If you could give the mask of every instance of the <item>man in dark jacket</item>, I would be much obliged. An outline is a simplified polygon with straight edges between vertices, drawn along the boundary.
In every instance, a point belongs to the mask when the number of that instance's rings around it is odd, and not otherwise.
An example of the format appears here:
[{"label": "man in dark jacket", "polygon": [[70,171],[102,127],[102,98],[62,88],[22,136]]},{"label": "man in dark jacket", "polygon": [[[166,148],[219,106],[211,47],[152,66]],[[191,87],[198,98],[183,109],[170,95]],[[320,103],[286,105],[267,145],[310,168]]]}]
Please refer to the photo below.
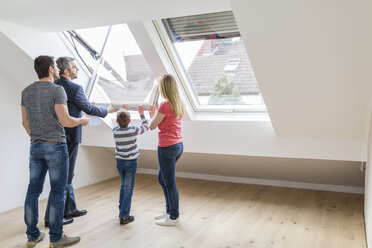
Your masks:
[{"label": "man in dark jacket", "polygon": [[[66,57],[61,57],[57,59],[57,65],[60,70],[60,79],[56,80],[54,83],[61,86],[65,89],[67,96],[67,105],[69,113],[72,117],[82,117],[82,111],[89,115],[104,117],[109,113],[115,112],[118,110],[111,105],[107,109],[94,106],[88,101],[84,93],[82,86],[71,81],[76,79],[79,70],[74,61],[74,58]],[[78,152],[78,147],[81,142],[82,132],[82,126],[80,125],[73,128],[65,128],[69,157],[69,170],[66,191],[66,199],[64,216],[67,218],[77,217],[85,215],[88,212],[85,210],[78,210],[76,204],[72,182],[74,175],[75,164]],[[49,200],[45,216],[45,224],[48,225],[49,207]]]}]

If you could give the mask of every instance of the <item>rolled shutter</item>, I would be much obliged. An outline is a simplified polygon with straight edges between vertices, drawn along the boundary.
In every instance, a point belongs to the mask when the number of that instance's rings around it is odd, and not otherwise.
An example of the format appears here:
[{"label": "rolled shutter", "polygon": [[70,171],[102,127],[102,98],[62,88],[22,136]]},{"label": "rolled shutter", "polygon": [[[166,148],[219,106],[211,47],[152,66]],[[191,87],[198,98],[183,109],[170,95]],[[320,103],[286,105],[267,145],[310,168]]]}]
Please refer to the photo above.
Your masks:
[{"label": "rolled shutter", "polygon": [[232,11],[227,11],[215,13],[205,14],[171,18],[163,19],[163,23],[167,30],[168,34],[172,41],[172,42],[176,42],[188,40],[213,39],[241,37],[234,17]]}]

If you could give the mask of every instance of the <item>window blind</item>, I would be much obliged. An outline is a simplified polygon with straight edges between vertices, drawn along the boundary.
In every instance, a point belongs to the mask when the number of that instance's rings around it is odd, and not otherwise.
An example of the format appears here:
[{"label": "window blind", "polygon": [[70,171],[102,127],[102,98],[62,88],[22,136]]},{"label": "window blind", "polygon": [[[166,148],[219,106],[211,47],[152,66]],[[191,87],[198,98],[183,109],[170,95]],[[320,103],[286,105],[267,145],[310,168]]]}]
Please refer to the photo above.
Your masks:
[{"label": "window blind", "polygon": [[226,11],[215,13],[205,14],[171,18],[163,19],[162,21],[167,31],[169,36],[173,42],[178,42],[188,40],[213,39],[221,39],[226,38],[241,37],[234,17],[232,11]]}]

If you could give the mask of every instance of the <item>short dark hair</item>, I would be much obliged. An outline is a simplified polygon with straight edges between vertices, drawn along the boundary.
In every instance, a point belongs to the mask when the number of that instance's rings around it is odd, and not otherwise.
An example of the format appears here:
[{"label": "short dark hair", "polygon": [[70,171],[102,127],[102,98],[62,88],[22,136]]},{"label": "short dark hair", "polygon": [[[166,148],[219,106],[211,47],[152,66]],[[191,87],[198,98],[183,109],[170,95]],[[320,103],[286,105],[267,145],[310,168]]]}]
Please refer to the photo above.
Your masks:
[{"label": "short dark hair", "polygon": [[128,111],[124,110],[119,110],[117,113],[117,121],[120,127],[122,128],[126,128],[130,122],[130,113]]},{"label": "short dark hair", "polygon": [[49,76],[49,68],[50,66],[54,67],[55,63],[54,62],[54,57],[45,55],[41,55],[41,56],[36,57],[34,61],[34,68],[37,74],[39,79],[41,79]]},{"label": "short dark hair", "polygon": [[71,57],[59,57],[56,61],[57,65],[60,70],[59,74],[60,76],[64,74],[65,73],[64,70],[66,70],[67,68],[67,70],[71,69],[71,64],[69,63],[75,60],[75,59]]}]

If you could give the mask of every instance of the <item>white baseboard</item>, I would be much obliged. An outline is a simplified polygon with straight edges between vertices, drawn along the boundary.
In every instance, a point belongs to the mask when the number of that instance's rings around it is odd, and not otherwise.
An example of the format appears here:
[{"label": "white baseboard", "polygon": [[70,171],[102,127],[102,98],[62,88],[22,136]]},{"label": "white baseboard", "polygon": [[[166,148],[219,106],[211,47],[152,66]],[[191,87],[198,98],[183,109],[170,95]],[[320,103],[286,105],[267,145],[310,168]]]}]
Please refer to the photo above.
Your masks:
[{"label": "white baseboard", "polygon": [[[339,192],[360,194],[364,194],[364,187],[347,186],[322,184],[308,183],[289,181],[276,180],[262,179],[248,178],[238,177],[224,176],[204,174],[193,173],[183,172],[176,172],[176,177],[187,178],[204,180],[215,181],[229,182],[238,183],[250,184],[282,187],[317,190]],[[157,175],[159,170],[152,169],[138,168],[137,173],[142,174],[146,174]]]}]

